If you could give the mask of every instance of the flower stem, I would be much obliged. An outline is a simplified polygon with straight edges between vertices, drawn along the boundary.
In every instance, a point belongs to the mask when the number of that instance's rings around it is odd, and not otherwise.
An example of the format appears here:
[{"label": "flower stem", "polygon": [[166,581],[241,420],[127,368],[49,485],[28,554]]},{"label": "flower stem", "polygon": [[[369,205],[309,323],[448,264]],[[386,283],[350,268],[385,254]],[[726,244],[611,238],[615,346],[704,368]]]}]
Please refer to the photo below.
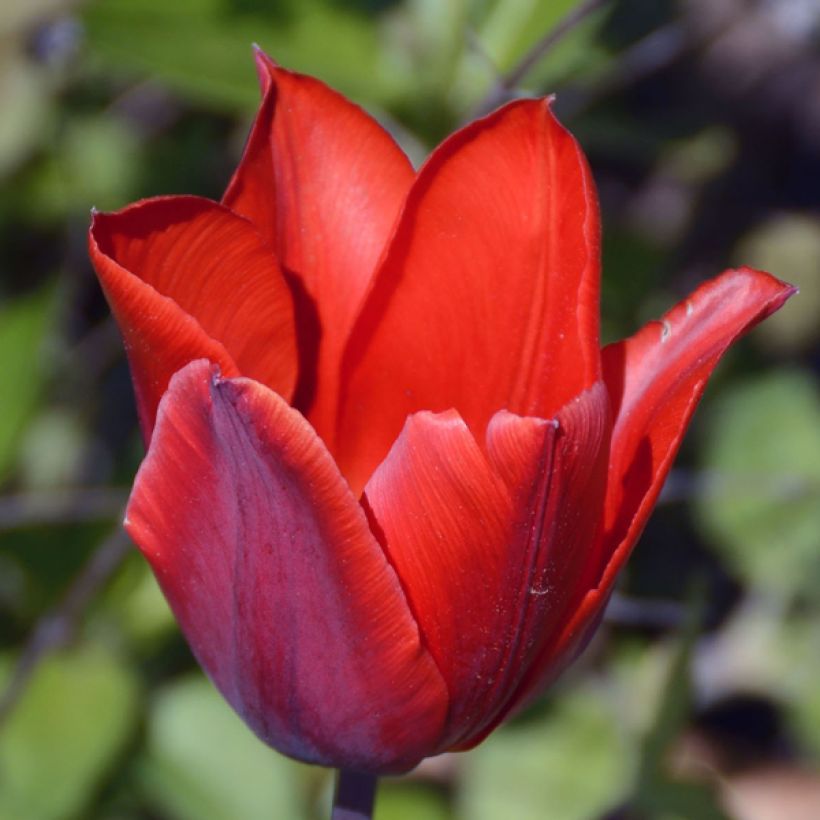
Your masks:
[{"label": "flower stem", "polygon": [[368,820],[372,818],[377,780],[376,776],[362,773],[339,770],[335,790],[331,820]]}]

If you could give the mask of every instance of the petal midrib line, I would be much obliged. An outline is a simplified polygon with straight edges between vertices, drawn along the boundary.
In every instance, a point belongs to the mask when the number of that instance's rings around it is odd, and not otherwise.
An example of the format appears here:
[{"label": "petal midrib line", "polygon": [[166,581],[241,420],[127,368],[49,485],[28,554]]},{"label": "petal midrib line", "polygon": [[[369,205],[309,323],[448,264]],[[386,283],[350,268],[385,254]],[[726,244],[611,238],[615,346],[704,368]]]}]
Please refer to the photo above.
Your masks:
[{"label": "petal midrib line", "polygon": [[497,696],[499,692],[510,691],[510,680],[520,670],[513,662],[528,632],[525,626],[528,622],[534,595],[534,578],[541,566],[539,559],[542,550],[552,544],[552,539],[545,539],[544,535],[548,526],[555,527],[556,517],[548,515],[554,504],[555,498],[552,492],[556,452],[559,438],[562,434],[557,420],[551,420],[547,423],[553,428],[547,435],[538,468],[538,481],[531,494],[532,502],[527,504],[525,509],[529,511],[534,506],[533,526],[529,528],[524,560],[525,571],[517,595],[519,606],[514,610],[518,614],[510,622],[505,650],[499,664],[499,675],[493,682],[487,702],[493,703],[493,709],[483,715],[479,724],[470,727],[456,742],[462,742],[467,736],[479,732],[483,726],[489,725],[506,706],[507,701]]}]

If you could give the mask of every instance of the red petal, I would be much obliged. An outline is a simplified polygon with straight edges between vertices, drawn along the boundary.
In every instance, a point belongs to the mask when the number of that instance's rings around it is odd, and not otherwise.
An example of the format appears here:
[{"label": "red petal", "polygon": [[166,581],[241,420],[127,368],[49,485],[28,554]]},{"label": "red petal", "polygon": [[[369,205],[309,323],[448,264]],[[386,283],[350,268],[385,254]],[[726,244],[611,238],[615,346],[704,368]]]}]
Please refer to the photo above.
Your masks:
[{"label": "red petal", "polygon": [[366,486],[366,499],[390,560],[399,575],[426,642],[450,689],[452,706],[441,748],[467,744],[492,721],[518,686],[547,636],[560,626],[560,618],[584,574],[584,556],[590,546],[602,499],[606,449],[606,395],[601,384],[559,413],[558,423],[501,412],[489,423],[486,458],[467,427],[454,411],[440,415],[421,413],[411,416],[394,447]]},{"label": "red petal", "polygon": [[597,204],[588,166],[575,140],[553,117],[546,102],[533,100],[513,103],[455,134],[432,154],[413,187],[373,289],[353,333],[344,364],[341,430],[338,440],[343,470],[358,487],[386,454],[408,415],[422,409],[439,411],[455,407],[480,440],[492,415],[503,407],[518,414],[547,418],[600,377],[598,322],[599,233]]},{"label": "red petal", "polygon": [[424,647],[400,586],[362,512],[327,451],[303,417],[269,389],[249,379],[221,379],[208,362],[192,363],[174,377],[161,405],[154,438],[139,473],[127,512],[127,529],[149,561],[198,660],[233,707],[262,739],[289,755],[312,762],[359,771],[401,771],[413,766],[436,746],[447,707],[446,690],[435,665]]},{"label": "red petal", "polygon": [[691,417],[699,401],[710,374],[727,348],[749,329],[781,306],[796,290],[769,275],[746,268],[728,271],[701,286],[688,298],[669,311],[662,320],[649,323],[633,337],[603,349],[604,375],[615,415],[606,497],[604,527],[600,533],[598,577],[571,618],[567,618],[562,632],[545,649],[536,667],[538,671],[519,695],[516,709],[535,698],[574,658],[587,643],[601,617],[616,578],[651,513]]},{"label": "red petal", "polygon": [[150,438],[159,401],[173,373],[192,360],[205,357],[219,363],[226,375],[248,374],[289,398],[295,385],[297,364],[292,299],[273,254],[250,223],[210,200],[186,196],[146,200],[113,214],[95,214],[89,235],[90,256],[123,335],[132,370],[140,418],[146,440]]},{"label": "red petal", "polygon": [[366,113],[317,80],[281,69],[259,51],[257,64],[264,91],[263,100],[238,169],[222,200],[228,207],[252,220],[270,241],[288,275],[294,278],[299,296],[297,316],[300,345],[300,379],[295,401],[325,440],[330,441],[335,423],[341,354],[355,316],[399,210],[414,177],[412,166],[391,137]]},{"label": "red petal", "polygon": [[[746,268],[730,270],[700,286],[691,296],[668,311],[660,321],[650,322],[631,338],[606,347],[603,352],[604,375],[615,417],[605,511],[604,558],[612,557],[626,541],[631,546],[642,530],[658,496],[687,427],[711,373],[728,347],[749,329],[782,306],[796,290],[765,273]],[[618,565],[627,557],[623,554]]]}]

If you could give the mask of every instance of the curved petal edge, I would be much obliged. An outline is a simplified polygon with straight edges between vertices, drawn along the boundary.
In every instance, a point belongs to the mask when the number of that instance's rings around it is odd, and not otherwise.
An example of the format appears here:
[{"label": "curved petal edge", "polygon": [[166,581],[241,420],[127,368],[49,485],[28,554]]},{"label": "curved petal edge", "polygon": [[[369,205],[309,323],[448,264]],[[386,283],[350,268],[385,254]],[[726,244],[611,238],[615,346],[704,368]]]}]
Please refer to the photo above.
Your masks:
[{"label": "curved petal edge", "polygon": [[343,363],[337,459],[354,487],[362,486],[390,449],[409,414],[425,410],[441,412],[454,407],[480,441],[492,416],[502,408],[523,416],[549,418],[574,397],[600,379],[599,304],[600,246],[598,208],[592,177],[580,147],[554,116],[546,99],[515,101],[449,137],[430,155],[412,187],[348,343]]},{"label": "curved petal edge", "polygon": [[450,689],[451,703],[441,749],[472,747],[508,711],[510,699],[537,663],[542,647],[583,594],[589,555],[602,503],[608,442],[608,402],[603,384],[599,382],[560,411],[555,420],[544,420],[500,411],[489,423],[485,453],[455,410],[437,414],[423,412],[411,416],[389,454],[368,482],[365,495],[376,530],[407,594],[424,639]]},{"label": "curved petal edge", "polygon": [[132,372],[141,423],[146,440],[150,439],[158,403],[173,373],[192,360],[205,357],[219,363],[226,376],[245,375],[258,379],[289,399],[297,377],[297,359],[292,298],[272,251],[250,223],[217,203],[194,196],[169,196],[140,201],[114,214],[94,213],[89,233],[89,251],[94,268],[122,332]]},{"label": "curved petal edge", "polygon": [[436,748],[448,706],[447,689],[421,639],[403,592],[364,516],[326,449],[302,416],[269,389],[249,379],[222,379],[212,364],[197,360],[175,376],[162,402],[149,452],[139,472],[127,510],[126,527],[149,562],[199,662],[234,709],[264,741],[290,756],[324,765],[371,772],[401,772],[413,767]]},{"label": "curved petal edge", "polygon": [[520,705],[525,705],[564,670],[586,646],[601,619],[619,573],[637,541],[656,502],[689,423],[714,368],[733,342],[784,304],[798,290],[768,274],[748,268],[738,268],[706,282],[657,321],[650,322],[630,338],[606,347],[603,352],[604,377],[615,416],[603,522],[596,551],[602,560],[596,578],[561,631],[545,650],[542,678],[521,695]]},{"label": "curved petal edge", "polygon": [[263,98],[240,163],[224,195],[223,203],[255,224],[275,250],[297,298],[297,329],[300,352],[300,375],[293,402],[333,450],[341,357],[354,319],[415,174],[409,160],[386,130],[362,109],[316,79],[281,68],[257,48],[256,60]]}]

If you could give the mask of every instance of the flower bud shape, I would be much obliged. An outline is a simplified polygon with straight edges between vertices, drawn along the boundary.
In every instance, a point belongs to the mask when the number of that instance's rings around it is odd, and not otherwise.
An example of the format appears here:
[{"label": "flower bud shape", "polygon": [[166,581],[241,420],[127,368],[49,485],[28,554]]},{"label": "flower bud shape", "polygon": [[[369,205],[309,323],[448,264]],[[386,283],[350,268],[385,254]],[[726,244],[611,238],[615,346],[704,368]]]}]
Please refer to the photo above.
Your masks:
[{"label": "flower bud shape", "polygon": [[127,508],[126,528],[149,562],[197,659],[231,706],[264,742],[300,760],[362,772],[397,774],[444,750],[468,749],[539,695],[580,652],[599,622],[616,578],[647,520],[708,378],[731,342],[782,305],[795,290],[767,274],[744,268],[726,271],[631,337],[601,349],[599,334],[600,234],[595,185],[578,143],[557,121],[547,100],[516,100],[444,140],[417,173],[391,137],[368,114],[317,80],[282,69],[257,52],[263,98],[241,161],[221,203],[191,196],[160,197],[92,218],[90,256],[124,338],[147,452]]}]

